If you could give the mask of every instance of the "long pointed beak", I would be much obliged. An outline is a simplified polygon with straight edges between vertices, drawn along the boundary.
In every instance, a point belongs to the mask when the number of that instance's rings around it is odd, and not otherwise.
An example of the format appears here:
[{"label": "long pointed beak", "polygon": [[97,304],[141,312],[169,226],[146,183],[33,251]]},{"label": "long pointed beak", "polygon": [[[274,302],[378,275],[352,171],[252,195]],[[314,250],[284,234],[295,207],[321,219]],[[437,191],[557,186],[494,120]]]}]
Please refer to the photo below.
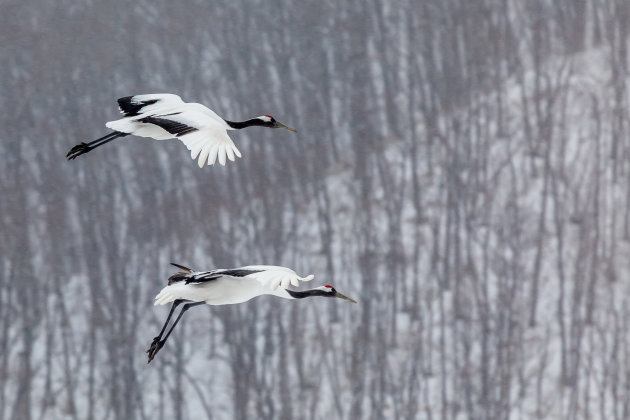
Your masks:
[{"label": "long pointed beak", "polygon": [[349,301],[356,304],[358,302],[338,292],[336,292],[334,296],[341,299]]},{"label": "long pointed beak", "polygon": [[294,129],[283,124],[279,122],[276,122],[276,128],[283,128],[293,132],[297,132],[298,131]]}]

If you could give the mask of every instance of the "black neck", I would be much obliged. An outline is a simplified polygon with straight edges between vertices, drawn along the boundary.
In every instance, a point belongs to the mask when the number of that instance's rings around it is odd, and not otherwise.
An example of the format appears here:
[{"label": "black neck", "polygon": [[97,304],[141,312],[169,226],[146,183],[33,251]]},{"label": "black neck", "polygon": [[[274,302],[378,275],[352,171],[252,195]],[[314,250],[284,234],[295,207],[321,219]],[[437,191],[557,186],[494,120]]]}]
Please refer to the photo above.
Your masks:
[{"label": "black neck", "polygon": [[228,125],[234,129],[240,129],[252,126],[266,126],[266,122],[262,121],[262,120],[257,118],[253,118],[245,121],[240,122],[236,122],[225,120]]},{"label": "black neck", "polygon": [[318,296],[322,296],[326,297],[330,296],[330,293],[328,293],[322,290],[316,290],[318,289],[303,291],[298,291],[288,290],[289,289],[285,290],[294,298],[299,299],[309,297]]}]

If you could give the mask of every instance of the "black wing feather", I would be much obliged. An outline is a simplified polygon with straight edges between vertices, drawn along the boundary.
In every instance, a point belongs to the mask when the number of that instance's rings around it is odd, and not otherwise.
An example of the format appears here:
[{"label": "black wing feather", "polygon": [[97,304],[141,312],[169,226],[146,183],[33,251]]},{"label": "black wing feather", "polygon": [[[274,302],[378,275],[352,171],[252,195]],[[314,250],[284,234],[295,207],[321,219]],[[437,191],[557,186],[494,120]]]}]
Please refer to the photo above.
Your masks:
[{"label": "black wing feather", "polygon": [[145,106],[155,104],[159,99],[154,99],[142,101],[135,101],[132,99],[136,96],[129,96],[127,97],[119,98],[117,101],[120,109],[124,116],[130,117],[140,115],[142,110]]},{"label": "black wing feather", "polygon": [[195,284],[206,283],[210,281],[215,280],[223,276],[223,273],[211,272],[204,273],[199,273],[188,276],[185,280],[185,284],[189,284],[191,283]]},{"label": "black wing feather", "polygon": [[264,270],[234,269],[227,270],[217,270],[198,273],[200,272],[195,273],[183,272],[177,273],[170,277],[168,281],[168,285],[178,282],[183,281],[187,284],[196,284],[205,283],[225,276],[234,277],[245,277],[245,276],[263,271]]},{"label": "black wing feather", "polygon": [[[162,128],[168,132],[178,137],[197,131],[198,129],[179,122],[173,121],[169,119],[156,117],[152,116],[148,116],[137,120],[140,122],[152,124],[156,125]],[[174,114],[168,114],[171,115],[176,115]]]},{"label": "black wing feather", "polygon": [[194,271],[191,268],[181,265],[174,263],[171,262],[170,264],[178,268],[183,270],[184,271],[190,273]]},{"label": "black wing feather", "polygon": [[221,270],[220,274],[225,276],[240,277],[244,277],[248,275],[264,271],[264,270],[239,269],[238,269],[233,269],[229,270]]}]

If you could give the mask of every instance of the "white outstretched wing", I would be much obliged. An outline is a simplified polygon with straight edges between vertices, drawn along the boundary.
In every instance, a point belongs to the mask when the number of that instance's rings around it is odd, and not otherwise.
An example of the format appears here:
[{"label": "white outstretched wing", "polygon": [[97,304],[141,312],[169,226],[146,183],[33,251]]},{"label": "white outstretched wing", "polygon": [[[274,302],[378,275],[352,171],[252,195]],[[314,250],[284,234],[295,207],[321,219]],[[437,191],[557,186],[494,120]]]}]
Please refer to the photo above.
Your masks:
[{"label": "white outstretched wing", "polygon": [[183,105],[164,109],[159,113],[151,112],[140,115],[135,121],[148,124],[153,124],[162,128],[182,141],[191,152],[191,159],[198,159],[198,164],[201,169],[206,162],[211,166],[218,160],[221,165],[225,165],[227,159],[234,161],[236,157],[241,157],[241,153],[228,135],[226,130],[227,124],[213,112],[201,104],[189,104],[183,103]]},{"label": "white outstretched wing", "polygon": [[294,271],[285,267],[275,266],[248,266],[242,268],[244,270],[258,271],[246,276],[258,280],[263,286],[270,288],[270,290],[276,290],[279,286],[286,290],[291,285],[298,287],[300,281],[310,281],[315,277],[312,274],[305,277],[301,277]]},{"label": "white outstretched wing", "polygon": [[224,128],[217,126],[208,125],[196,131],[178,137],[191,152],[191,157],[193,160],[198,158],[198,165],[201,169],[207,161],[208,165],[213,165],[218,160],[221,165],[225,165],[227,159],[234,161],[236,157],[241,157],[241,153],[228,135]]}]

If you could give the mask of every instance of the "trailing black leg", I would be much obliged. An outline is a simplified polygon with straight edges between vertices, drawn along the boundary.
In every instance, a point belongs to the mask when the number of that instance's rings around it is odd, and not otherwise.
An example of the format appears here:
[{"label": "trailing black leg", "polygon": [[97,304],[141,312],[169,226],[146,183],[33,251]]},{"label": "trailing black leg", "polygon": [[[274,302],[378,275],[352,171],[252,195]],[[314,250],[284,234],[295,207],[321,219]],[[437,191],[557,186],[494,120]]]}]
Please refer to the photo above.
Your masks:
[{"label": "trailing black leg", "polygon": [[192,307],[200,305],[205,304],[205,302],[198,302],[188,303],[183,306],[178,316],[164,338],[160,339],[167,325],[176,306],[183,302],[183,300],[176,300],[173,305],[166,322],[163,327],[159,335],[155,337],[150,347],[147,351],[148,355],[148,364],[152,361],[155,356],[164,345],[168,338],[179,321],[182,317],[185,312]]},{"label": "trailing black leg", "polygon": [[88,143],[83,142],[75,146],[68,152],[66,156],[68,160],[72,160],[81,155],[87,153],[92,150],[115,139],[129,135],[128,133],[114,132]]},{"label": "trailing black leg", "polygon": [[153,342],[154,343],[160,340],[173,314],[175,310],[178,306],[186,301],[186,300],[182,299],[178,299],[173,302],[173,303],[170,310],[166,320],[161,330],[158,335],[158,336],[154,337]]},{"label": "trailing black leg", "polygon": [[151,354],[155,355],[159,349],[157,347],[168,324],[176,308],[181,304],[185,302],[182,298],[174,301],[172,305],[166,320],[161,330],[157,336],[153,340],[147,352],[150,356],[149,363],[152,359]]}]

